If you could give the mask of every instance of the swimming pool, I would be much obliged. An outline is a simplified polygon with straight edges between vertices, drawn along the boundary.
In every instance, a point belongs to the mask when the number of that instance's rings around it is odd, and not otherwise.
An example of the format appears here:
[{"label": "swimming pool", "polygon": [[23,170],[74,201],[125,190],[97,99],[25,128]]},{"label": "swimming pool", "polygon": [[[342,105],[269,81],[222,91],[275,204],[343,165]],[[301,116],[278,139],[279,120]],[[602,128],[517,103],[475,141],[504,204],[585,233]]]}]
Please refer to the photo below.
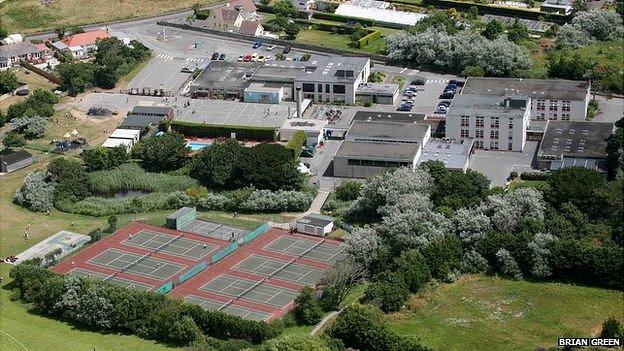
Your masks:
[{"label": "swimming pool", "polygon": [[211,144],[204,142],[189,141],[186,145],[193,151],[197,151],[209,146]]}]

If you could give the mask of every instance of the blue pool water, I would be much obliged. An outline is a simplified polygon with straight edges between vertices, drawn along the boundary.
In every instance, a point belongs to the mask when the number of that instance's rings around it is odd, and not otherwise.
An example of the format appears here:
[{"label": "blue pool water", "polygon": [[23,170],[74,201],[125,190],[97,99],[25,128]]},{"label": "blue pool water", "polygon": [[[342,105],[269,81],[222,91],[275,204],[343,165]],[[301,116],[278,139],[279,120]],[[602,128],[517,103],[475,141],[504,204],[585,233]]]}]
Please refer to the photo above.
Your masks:
[{"label": "blue pool water", "polygon": [[203,149],[205,147],[211,146],[210,145],[210,144],[198,142],[188,142],[187,145],[192,151],[195,151]]}]

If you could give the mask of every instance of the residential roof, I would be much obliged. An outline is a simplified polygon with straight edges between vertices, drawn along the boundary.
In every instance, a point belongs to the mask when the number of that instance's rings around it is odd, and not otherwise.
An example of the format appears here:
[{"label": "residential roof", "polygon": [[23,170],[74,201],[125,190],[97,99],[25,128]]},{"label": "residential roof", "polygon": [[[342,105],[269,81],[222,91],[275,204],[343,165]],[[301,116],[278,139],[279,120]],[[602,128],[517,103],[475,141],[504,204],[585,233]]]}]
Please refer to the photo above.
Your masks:
[{"label": "residential roof", "polygon": [[446,168],[454,170],[464,170],[467,164],[474,143],[474,139],[451,140],[443,139],[435,139],[431,138],[423,148],[422,152],[419,158],[418,163],[430,161],[438,161],[443,162]]},{"label": "residential roof", "polygon": [[346,134],[346,140],[358,141],[389,142],[416,143],[423,143],[427,134],[430,130],[430,125],[426,124],[406,123],[388,122],[374,121],[376,122],[362,121],[354,121]]},{"label": "residential roof", "polygon": [[324,227],[334,222],[334,218],[329,216],[325,216],[317,213],[310,213],[299,219],[297,222],[318,227]]},{"label": "residential roof", "polygon": [[0,58],[7,58],[24,55],[38,53],[39,50],[34,44],[26,42],[22,42],[18,43],[0,46]]},{"label": "residential roof", "polygon": [[172,110],[172,107],[166,106],[135,106],[132,111],[131,114],[139,114],[143,115],[147,114],[154,115],[160,115],[164,116],[169,114]]},{"label": "residential roof", "polygon": [[351,83],[355,81],[361,73],[370,62],[369,57],[341,56],[328,56],[305,62],[305,69],[301,70],[297,77],[297,81],[330,82],[347,82]]},{"label": "residential roof", "polygon": [[109,138],[124,139],[133,139],[141,134],[139,130],[131,129],[115,129],[111,135],[110,134]]},{"label": "residential roof", "polygon": [[121,122],[120,127],[127,128],[136,128],[143,129],[153,125],[157,124],[165,118],[162,116],[150,116],[130,114]]},{"label": "residential roof", "polygon": [[456,96],[453,101],[447,114],[446,119],[454,118],[458,118],[462,115],[466,115],[471,116],[476,115],[485,116],[485,115],[494,117],[498,116],[511,117],[523,117],[528,106],[530,99],[524,96],[518,96],[506,97],[486,95],[474,95],[462,93]]},{"label": "residential roof", "polygon": [[109,33],[103,30],[96,30],[82,33],[74,34],[63,39],[62,42],[69,46],[69,47],[90,45],[91,44],[95,44],[96,40],[101,39],[107,38],[111,37]]},{"label": "residential roof", "polygon": [[570,0],[546,0],[540,5],[542,6],[555,7],[561,8],[572,7],[572,1]]},{"label": "residential roof", "polygon": [[369,111],[357,111],[353,117],[353,121],[386,121],[393,122],[410,123],[414,123],[423,121],[426,115],[418,113],[403,113],[391,112]]},{"label": "residential roof", "polygon": [[501,78],[480,77],[469,77],[466,82],[462,90],[462,94],[492,95],[502,96],[515,95],[521,95],[528,96],[534,99],[575,100],[584,100],[588,93],[590,85],[588,81],[580,81],[548,79]]},{"label": "residential roof", "polygon": [[216,11],[217,19],[219,19],[222,23],[226,23],[231,24],[235,23],[240,13],[237,10],[233,9],[225,8],[221,8]]},{"label": "residential roof", "polygon": [[259,21],[254,21],[246,20],[241,23],[239,30],[240,34],[254,35],[256,34],[258,27],[262,27]]},{"label": "residential roof", "polygon": [[356,91],[356,94],[361,94],[382,95],[393,96],[399,89],[399,84],[371,83],[365,83],[359,85]]},{"label": "residential roof", "polygon": [[226,6],[234,7],[240,9],[244,10],[248,12],[253,12],[257,10],[257,8],[253,1],[249,0],[230,0]]},{"label": "residential roof", "polygon": [[66,44],[61,41],[58,41],[51,44],[51,45],[58,50],[64,50],[69,48]]},{"label": "residential roof", "polygon": [[538,157],[544,159],[555,159],[560,160],[564,157],[591,158],[606,158],[607,154],[607,138],[613,133],[613,124],[600,122],[572,121],[548,121],[540,146],[538,153]]},{"label": "residential roof", "polygon": [[345,140],[341,144],[334,157],[339,157],[355,159],[378,160],[396,161],[403,162],[413,162],[420,148],[420,144],[392,143],[364,142],[352,141]]},{"label": "residential roof", "polygon": [[34,44],[37,49],[41,52],[49,50],[49,49],[45,44],[41,43],[39,44]]},{"label": "residential roof", "polygon": [[20,151],[16,151],[8,154],[0,155],[0,162],[7,165],[11,165],[27,159],[33,156],[28,151],[20,150]]}]

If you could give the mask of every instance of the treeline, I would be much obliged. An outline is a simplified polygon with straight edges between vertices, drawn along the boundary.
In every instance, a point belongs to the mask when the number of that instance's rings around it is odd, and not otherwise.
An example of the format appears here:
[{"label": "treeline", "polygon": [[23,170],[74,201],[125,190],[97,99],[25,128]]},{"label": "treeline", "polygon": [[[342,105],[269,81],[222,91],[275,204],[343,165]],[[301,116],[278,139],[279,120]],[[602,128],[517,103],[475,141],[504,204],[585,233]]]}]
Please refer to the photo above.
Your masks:
[{"label": "treeline", "polygon": [[139,64],[150,56],[150,50],[140,42],[133,40],[128,47],[119,39],[113,37],[96,41],[98,48],[95,54],[95,59],[91,62],[74,62],[67,58],[68,62],[62,63],[57,67],[57,71],[63,83],[63,87],[67,90],[70,95],[76,95],[92,87],[98,87],[106,89],[110,89],[114,87],[119,78],[127,74]]},{"label": "treeline", "polygon": [[22,301],[34,304],[39,312],[48,316],[66,321],[74,325],[91,330],[130,333],[141,337],[175,345],[188,345],[194,342],[201,342],[210,337],[221,339],[238,339],[253,343],[259,343],[279,335],[283,327],[278,323],[270,323],[251,321],[216,311],[207,311],[196,305],[189,304],[180,300],[169,298],[165,295],[127,289],[104,282],[78,278],[70,275],[62,276],[34,265],[22,264],[12,268],[10,275]]}]

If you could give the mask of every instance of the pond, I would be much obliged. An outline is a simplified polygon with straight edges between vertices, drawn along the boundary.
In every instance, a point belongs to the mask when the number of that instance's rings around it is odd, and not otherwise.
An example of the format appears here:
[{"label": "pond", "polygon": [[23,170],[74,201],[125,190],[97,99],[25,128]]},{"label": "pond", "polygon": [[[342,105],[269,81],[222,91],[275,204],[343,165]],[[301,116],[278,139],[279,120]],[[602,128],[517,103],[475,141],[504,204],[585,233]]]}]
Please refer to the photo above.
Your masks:
[{"label": "pond", "polygon": [[114,193],[108,194],[107,198],[111,198],[118,199],[128,198],[146,195],[150,193],[148,192],[147,192],[139,190],[120,190]]}]

